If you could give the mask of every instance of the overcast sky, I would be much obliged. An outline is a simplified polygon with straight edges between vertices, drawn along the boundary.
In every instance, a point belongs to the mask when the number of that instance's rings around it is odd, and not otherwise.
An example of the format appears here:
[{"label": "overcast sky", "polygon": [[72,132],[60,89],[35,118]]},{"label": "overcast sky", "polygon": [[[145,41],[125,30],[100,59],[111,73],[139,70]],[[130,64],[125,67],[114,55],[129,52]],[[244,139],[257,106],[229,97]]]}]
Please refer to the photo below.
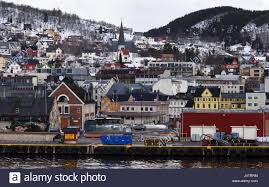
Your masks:
[{"label": "overcast sky", "polygon": [[152,28],[163,26],[174,19],[194,11],[211,7],[220,6],[232,6],[252,10],[269,10],[269,0],[4,0],[20,4],[25,4],[44,9],[50,9],[57,8],[69,13],[74,13],[83,18],[92,19],[99,21],[105,21],[119,26],[121,18],[122,18],[124,26],[134,28],[135,31],[146,31]]}]

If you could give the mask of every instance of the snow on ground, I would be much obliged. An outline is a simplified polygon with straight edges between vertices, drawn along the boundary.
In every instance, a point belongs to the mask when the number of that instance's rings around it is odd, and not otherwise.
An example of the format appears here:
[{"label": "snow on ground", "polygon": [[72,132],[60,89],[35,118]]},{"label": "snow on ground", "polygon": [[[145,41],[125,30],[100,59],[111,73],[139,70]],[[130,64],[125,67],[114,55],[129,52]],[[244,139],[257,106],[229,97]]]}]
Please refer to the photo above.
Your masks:
[{"label": "snow on ground", "polygon": [[250,21],[250,23],[244,26],[241,30],[241,32],[246,32],[250,34],[252,40],[255,40],[256,38],[257,34],[265,32],[269,32],[269,24],[264,24],[258,27],[257,26],[255,23],[251,23]]},{"label": "snow on ground", "polygon": [[195,28],[201,30],[201,31],[206,29],[213,23],[219,19],[226,14],[228,13],[221,13],[223,14],[219,14],[209,19],[205,20],[202,21],[197,23],[190,28]]}]

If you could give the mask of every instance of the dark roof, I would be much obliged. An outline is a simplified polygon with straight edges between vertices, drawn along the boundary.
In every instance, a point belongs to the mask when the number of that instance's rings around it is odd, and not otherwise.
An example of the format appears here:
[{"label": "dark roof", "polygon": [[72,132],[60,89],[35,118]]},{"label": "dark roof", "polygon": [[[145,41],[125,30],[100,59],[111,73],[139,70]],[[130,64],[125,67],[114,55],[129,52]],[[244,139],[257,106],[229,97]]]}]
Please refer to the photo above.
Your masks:
[{"label": "dark roof", "polygon": [[135,100],[136,101],[155,101],[153,100],[158,99],[160,101],[167,101],[168,97],[167,95],[161,95],[161,94],[154,92],[156,93],[145,93],[141,92],[139,93],[132,93],[131,95]]},{"label": "dark roof", "polygon": [[220,95],[220,88],[216,87],[205,87],[199,86],[201,87],[197,87],[197,89],[194,95],[194,97],[201,97],[202,93],[206,90],[204,89],[208,89],[211,93],[213,97],[219,97]]},{"label": "dark roof", "polygon": [[246,98],[246,94],[244,93],[222,93],[222,98]]},{"label": "dark roof", "polygon": [[0,116],[9,117],[7,116],[26,117],[34,117],[38,118],[40,117],[47,116],[49,113],[50,109],[52,106],[52,99],[50,98],[45,99],[45,97],[37,97],[37,98],[27,96],[29,97],[11,97],[1,98],[0,101]]},{"label": "dark roof", "polygon": [[35,45],[33,45],[29,47],[33,50],[38,50],[37,46]]},{"label": "dark roof", "polygon": [[77,96],[85,103],[94,103],[94,101],[90,99],[90,94],[88,93],[82,88],[77,85],[71,77],[65,77],[63,80],[63,81]]},{"label": "dark roof", "polygon": [[113,94],[111,95],[107,95],[107,97],[112,101],[121,102],[125,101],[129,101],[128,100],[130,96],[129,94],[117,95]]},{"label": "dark roof", "polygon": [[120,95],[124,95],[136,92],[141,92],[142,90],[145,94],[146,93],[151,91],[146,87],[143,85],[138,83],[136,84],[127,84],[121,83],[117,83],[113,85],[108,92],[107,95],[114,95],[112,94]]},{"label": "dark roof", "polygon": [[58,47],[54,46],[49,46],[46,50],[46,52],[55,52],[56,51]]},{"label": "dark roof", "polygon": [[[126,48],[130,51],[128,52],[135,53],[137,52],[137,50],[136,46],[133,41],[125,41],[125,48]],[[118,41],[112,41],[111,44],[111,48],[110,50],[114,52],[118,51],[118,45],[120,45]]]},{"label": "dark roof", "polygon": [[156,101],[154,100],[163,101],[167,101],[169,96],[165,95],[163,95],[156,93],[149,93],[141,92],[137,92],[135,93],[130,93],[118,95],[114,94],[110,95],[107,95],[108,98],[113,101],[121,102],[128,101],[131,95],[133,97],[135,101]]},{"label": "dark roof", "polygon": [[188,98],[189,98],[187,93],[178,93],[174,96],[170,96],[170,99],[179,99],[188,100]]},{"label": "dark roof", "polygon": [[193,108],[194,102],[193,100],[188,100],[188,101],[185,106],[185,108]]}]

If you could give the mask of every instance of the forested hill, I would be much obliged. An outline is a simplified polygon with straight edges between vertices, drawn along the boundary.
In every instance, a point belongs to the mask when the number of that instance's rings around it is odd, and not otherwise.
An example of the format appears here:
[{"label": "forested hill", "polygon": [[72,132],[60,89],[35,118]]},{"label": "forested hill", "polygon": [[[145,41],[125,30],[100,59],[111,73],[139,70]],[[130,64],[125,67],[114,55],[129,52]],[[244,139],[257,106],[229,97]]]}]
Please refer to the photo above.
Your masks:
[{"label": "forested hill", "polygon": [[148,31],[144,33],[145,36],[158,37],[162,37],[167,36],[175,39],[177,38],[189,36],[197,36],[203,39],[210,39],[220,41],[224,41],[232,43],[237,43],[243,40],[254,40],[255,38],[254,34],[261,32],[268,32],[269,15],[269,11],[253,11],[225,6],[223,7],[218,7],[206,9],[194,12],[174,20],[162,27],[153,29]]},{"label": "forested hill", "polygon": [[84,36],[89,36],[95,31],[96,27],[102,26],[114,28],[116,27],[114,25],[103,22],[97,22],[93,20],[82,19],[77,16],[78,15],[65,13],[60,10],[55,9],[53,10],[46,10],[42,9],[34,8],[30,6],[22,5],[17,5],[13,3],[3,2],[5,1],[0,1],[0,23],[4,23],[9,22],[15,26],[19,26],[26,23],[32,25],[33,29],[44,28],[44,27],[51,28],[61,28],[67,31],[79,33]]}]

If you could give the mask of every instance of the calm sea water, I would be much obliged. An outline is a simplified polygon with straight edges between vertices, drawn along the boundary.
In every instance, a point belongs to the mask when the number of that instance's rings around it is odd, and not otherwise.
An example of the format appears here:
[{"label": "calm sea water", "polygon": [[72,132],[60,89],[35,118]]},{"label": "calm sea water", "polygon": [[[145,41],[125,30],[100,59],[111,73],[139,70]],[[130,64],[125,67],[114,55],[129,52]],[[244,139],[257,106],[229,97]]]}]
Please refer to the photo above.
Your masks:
[{"label": "calm sea water", "polygon": [[161,158],[147,158],[113,157],[59,157],[29,156],[7,156],[1,155],[0,160],[0,168],[13,169],[36,169],[57,168],[76,169],[74,168],[85,169],[122,169],[126,168],[133,169],[171,169],[194,168],[269,168],[269,159],[246,159],[240,160],[220,159],[214,158],[216,159],[191,158],[179,158],[181,159],[169,158],[165,159]]}]

